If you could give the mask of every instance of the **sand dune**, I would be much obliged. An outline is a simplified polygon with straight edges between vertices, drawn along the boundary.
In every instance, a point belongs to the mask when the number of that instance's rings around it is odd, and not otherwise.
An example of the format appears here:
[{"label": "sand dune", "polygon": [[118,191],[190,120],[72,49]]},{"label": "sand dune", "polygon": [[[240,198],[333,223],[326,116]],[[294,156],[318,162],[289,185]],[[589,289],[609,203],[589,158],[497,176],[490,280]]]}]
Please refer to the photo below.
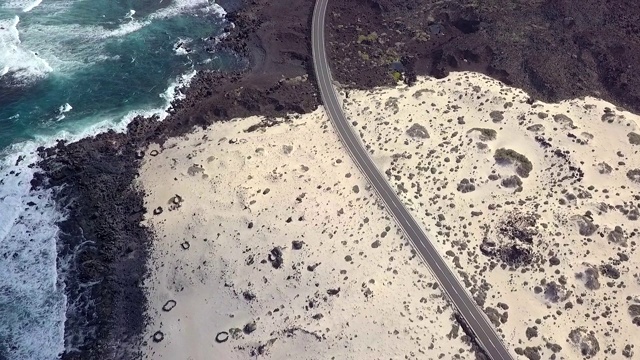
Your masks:
[{"label": "sand dune", "polygon": [[639,117],[598,99],[588,98],[550,104],[530,101],[527,94],[479,74],[457,73],[441,80],[421,78],[416,86],[372,91],[349,91],[344,103],[362,138],[405,202],[425,225],[433,239],[512,347],[529,358],[550,358],[556,351],[559,358],[626,358],[639,343],[636,336],[640,295],[640,260],[636,254],[639,238],[640,170]]},{"label": "sand dune", "polygon": [[[153,359],[250,359],[258,355],[272,359],[314,359],[473,358],[462,340],[463,332],[452,319],[453,312],[444,300],[427,269],[421,264],[352,164],[321,109],[315,112],[269,128],[245,132],[263,119],[250,118],[213,126],[208,129],[148,150],[141,174],[141,183],[147,192],[148,225],[153,227],[158,237],[155,244],[153,266],[148,284],[152,322],[148,328],[146,356]],[[216,343],[216,335],[223,331],[231,333],[227,342]],[[151,340],[158,330],[157,336],[160,342]]]},{"label": "sand dune", "polygon": [[[274,359],[473,359],[464,335],[452,319],[452,314],[427,269],[423,267],[347,156],[321,108],[314,113],[283,119],[248,118],[214,126],[147,150],[140,178],[149,211],[147,222],[157,235],[147,287],[150,301],[146,356],[153,359],[243,359],[259,357]],[[412,87],[343,92],[345,107],[374,158],[479,303],[521,359],[626,359],[637,349],[636,324],[640,324],[640,283],[637,252],[640,191],[640,134],[638,117],[592,97],[552,105],[529,101],[526,94],[476,73],[456,73],[442,80],[422,78]]]}]

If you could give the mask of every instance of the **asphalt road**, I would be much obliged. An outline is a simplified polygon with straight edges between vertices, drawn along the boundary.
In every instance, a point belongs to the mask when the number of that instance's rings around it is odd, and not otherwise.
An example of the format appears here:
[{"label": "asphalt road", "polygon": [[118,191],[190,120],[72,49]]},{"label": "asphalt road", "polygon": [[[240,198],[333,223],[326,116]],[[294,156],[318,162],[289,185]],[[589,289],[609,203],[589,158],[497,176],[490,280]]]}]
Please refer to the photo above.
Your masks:
[{"label": "asphalt road", "polygon": [[325,50],[325,18],[328,0],[317,0],[313,14],[312,37],[312,48],[315,73],[324,106],[344,145],[359,169],[363,173],[403,232],[436,278],[447,296],[474,334],[478,343],[493,360],[512,360],[512,356],[506,348],[490,322],[476,304],[470,295],[458,281],[456,277],[439,254],[418,223],[410,214],[371,159],[360,139],[354,132],[344,114],[335,89],[332,84],[332,78]]}]

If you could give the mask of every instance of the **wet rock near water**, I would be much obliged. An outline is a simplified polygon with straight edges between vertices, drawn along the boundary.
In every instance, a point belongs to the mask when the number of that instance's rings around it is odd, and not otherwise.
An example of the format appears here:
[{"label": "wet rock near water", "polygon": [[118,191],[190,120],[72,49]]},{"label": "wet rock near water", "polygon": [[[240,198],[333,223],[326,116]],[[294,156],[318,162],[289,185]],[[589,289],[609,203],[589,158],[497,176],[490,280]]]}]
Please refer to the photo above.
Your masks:
[{"label": "wet rock near water", "polygon": [[[140,285],[144,276],[152,233],[140,225],[146,211],[141,190],[132,186],[142,160],[140,155],[150,143],[162,143],[168,138],[188,133],[196,126],[204,126],[233,118],[253,115],[278,116],[313,111],[319,104],[315,82],[308,80],[310,49],[307,44],[310,34],[308,19],[313,3],[307,3],[281,10],[281,6],[270,3],[247,1],[226,15],[236,25],[219,44],[218,51],[230,51],[245,57],[247,66],[239,72],[224,73],[200,71],[192,81],[183,98],[175,100],[166,119],[160,123],[155,117],[136,117],[127,127],[127,133],[108,132],[72,143],[61,141],[53,147],[39,149],[42,160],[38,165],[43,171],[32,180],[32,188],[52,188],[58,205],[69,210],[69,216],[59,224],[61,229],[60,247],[71,253],[82,243],[89,241],[92,245],[85,249],[80,263],[72,264],[66,282],[67,296],[74,298],[100,299],[99,303],[90,301],[83,310],[67,314],[69,324],[87,323],[95,329],[95,337],[86,336],[86,345],[79,350],[82,358],[112,358],[111,352],[139,339],[143,331],[146,301]],[[254,21],[256,16],[272,19],[275,27]],[[272,41],[283,33],[294,34],[286,40]],[[258,48],[274,56],[256,56]],[[150,150],[149,155],[154,158],[160,155],[159,150]],[[79,283],[97,283],[90,287],[78,287]],[[154,215],[162,215],[162,207],[153,210]],[[69,255],[63,251],[61,257]]]}]

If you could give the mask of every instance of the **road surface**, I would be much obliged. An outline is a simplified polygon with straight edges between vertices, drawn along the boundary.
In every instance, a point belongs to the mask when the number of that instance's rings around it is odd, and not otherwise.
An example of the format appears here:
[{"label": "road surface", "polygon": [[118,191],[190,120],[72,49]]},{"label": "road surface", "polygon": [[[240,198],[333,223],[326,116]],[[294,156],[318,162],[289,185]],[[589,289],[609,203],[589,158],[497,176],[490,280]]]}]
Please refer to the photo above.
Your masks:
[{"label": "road surface", "polygon": [[493,327],[484,314],[476,305],[472,297],[459,282],[454,273],[450,270],[420,226],[410,214],[389,184],[375,165],[358,137],[352,129],[343,111],[333,84],[325,49],[325,17],[328,0],[317,0],[314,10],[312,28],[312,48],[315,73],[324,106],[345,147],[354,161],[385,205],[387,209],[440,284],[445,293],[476,338],[477,342],[493,360],[511,360],[512,356],[506,348]]}]

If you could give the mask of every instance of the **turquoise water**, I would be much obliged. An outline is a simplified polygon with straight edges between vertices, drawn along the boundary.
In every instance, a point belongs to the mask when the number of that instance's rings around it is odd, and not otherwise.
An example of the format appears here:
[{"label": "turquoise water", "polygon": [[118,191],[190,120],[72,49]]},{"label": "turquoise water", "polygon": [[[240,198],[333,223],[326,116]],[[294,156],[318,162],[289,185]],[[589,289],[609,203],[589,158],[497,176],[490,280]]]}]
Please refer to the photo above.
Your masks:
[{"label": "turquoise water", "polygon": [[[10,82],[14,86],[0,85],[0,147],[33,138],[34,134],[54,134],[63,129],[77,129],[92,123],[124,115],[132,110],[158,108],[167,101],[160,96],[175,78],[197,68],[224,68],[228,59],[202,51],[203,39],[221,34],[220,8],[203,0],[162,1],[156,0],[44,0],[36,7],[27,12],[22,11],[39,0],[10,1],[0,8],[0,48],[0,74],[5,73],[0,82]],[[173,47],[182,40],[195,51],[189,54],[181,54]]]},{"label": "turquoise water", "polygon": [[38,158],[34,151],[38,146],[52,144],[55,138],[77,139],[110,128],[121,130],[137,114],[163,114],[172,99],[181,93],[173,91],[186,83],[197,71],[205,69],[228,69],[235,66],[234,57],[215,52],[215,44],[228,25],[223,18],[224,11],[210,0],[0,0],[0,274],[0,359],[56,359],[64,349],[71,350],[80,345],[77,338],[64,340],[64,322],[66,309],[81,306],[65,296],[63,283],[64,259],[59,259],[56,252],[57,222],[65,216],[54,207],[49,191],[29,192],[29,182],[36,169],[27,166]]}]

